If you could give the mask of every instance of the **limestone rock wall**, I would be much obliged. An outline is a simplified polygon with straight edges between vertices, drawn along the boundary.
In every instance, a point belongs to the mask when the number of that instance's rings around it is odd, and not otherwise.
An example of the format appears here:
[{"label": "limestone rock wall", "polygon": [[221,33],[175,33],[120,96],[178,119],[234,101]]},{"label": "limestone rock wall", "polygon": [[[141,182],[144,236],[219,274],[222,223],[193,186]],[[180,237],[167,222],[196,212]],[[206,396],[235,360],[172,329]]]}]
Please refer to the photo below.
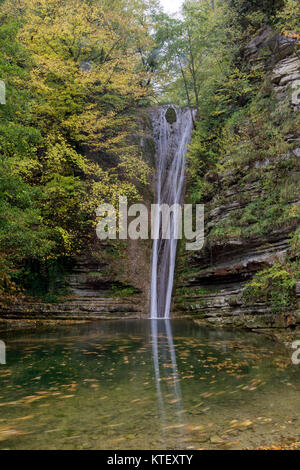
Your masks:
[{"label": "limestone rock wall", "polygon": [[[300,310],[280,315],[275,315],[267,304],[245,305],[242,295],[245,284],[259,271],[285,258],[290,242],[289,235],[296,227],[288,226],[284,229],[275,229],[263,237],[252,238],[246,241],[235,238],[210,243],[202,251],[183,255],[179,260],[179,271],[185,263],[185,274],[178,273],[174,309],[178,315],[185,314],[214,325],[256,328],[296,326],[300,324]],[[265,27],[259,33],[244,50],[244,59],[251,62],[253,67],[259,67],[267,54],[267,72],[279,102],[287,97],[290,99],[291,113],[300,111],[300,45],[293,40],[274,33],[271,28]],[[261,181],[257,180],[247,184],[242,184],[238,172],[233,170],[231,174],[214,176],[219,179],[220,192],[206,204],[206,235],[219,223],[238,211],[244,210],[245,205],[262,193]],[[300,140],[298,135],[286,136],[294,142],[293,157],[299,159],[298,169],[291,170],[291,179],[300,183]],[[256,166],[262,169],[270,164],[267,154],[264,161],[256,162]],[[290,159],[291,155],[277,155],[276,162]],[[300,194],[291,203],[300,204]],[[297,287],[298,300],[300,301],[300,283]],[[246,199],[247,203],[242,202]]]}]

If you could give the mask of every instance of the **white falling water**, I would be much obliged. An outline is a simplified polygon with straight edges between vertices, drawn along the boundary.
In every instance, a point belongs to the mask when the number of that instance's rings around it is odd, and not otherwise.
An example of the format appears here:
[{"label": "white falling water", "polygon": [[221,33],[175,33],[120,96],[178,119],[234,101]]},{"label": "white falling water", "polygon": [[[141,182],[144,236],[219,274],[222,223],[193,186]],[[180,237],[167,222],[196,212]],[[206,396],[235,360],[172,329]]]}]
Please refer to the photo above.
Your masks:
[{"label": "white falling water", "polygon": [[[193,127],[193,118],[192,111],[188,108],[182,108],[175,106],[171,106],[176,113],[177,119],[172,125],[167,122],[166,113],[170,106],[163,106],[155,109],[152,114],[152,118],[154,133],[156,144],[156,178],[155,182],[156,198],[156,204],[166,204],[170,207],[183,202],[183,198],[185,175],[185,157],[190,140]],[[153,242],[152,267],[151,290],[151,319],[162,318],[168,319],[170,314],[177,247],[177,240],[175,236],[178,228],[179,220],[171,214],[170,222],[171,238],[165,241],[161,236]],[[162,221],[160,215],[157,213],[157,222],[159,229],[160,236],[162,232]]]}]

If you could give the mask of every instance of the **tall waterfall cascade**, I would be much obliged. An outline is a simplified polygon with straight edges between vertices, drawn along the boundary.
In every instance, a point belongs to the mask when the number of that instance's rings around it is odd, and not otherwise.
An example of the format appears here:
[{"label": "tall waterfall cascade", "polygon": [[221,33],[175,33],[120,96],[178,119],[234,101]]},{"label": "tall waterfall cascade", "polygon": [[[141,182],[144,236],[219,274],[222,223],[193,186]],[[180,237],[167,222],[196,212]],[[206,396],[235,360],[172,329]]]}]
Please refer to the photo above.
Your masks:
[{"label": "tall waterfall cascade", "polygon": [[[182,204],[184,195],[185,171],[185,157],[191,137],[193,126],[193,111],[189,108],[183,108],[176,106],[163,106],[155,109],[152,113],[152,118],[156,147],[156,171],[155,182],[156,204],[160,205],[167,204],[170,208],[175,204]],[[170,239],[162,239],[162,214],[158,211],[155,217],[158,236],[153,242],[151,289],[151,319],[163,318],[168,319],[170,315],[176,258],[177,246],[178,241],[176,236],[179,220],[171,211],[170,220]]]}]

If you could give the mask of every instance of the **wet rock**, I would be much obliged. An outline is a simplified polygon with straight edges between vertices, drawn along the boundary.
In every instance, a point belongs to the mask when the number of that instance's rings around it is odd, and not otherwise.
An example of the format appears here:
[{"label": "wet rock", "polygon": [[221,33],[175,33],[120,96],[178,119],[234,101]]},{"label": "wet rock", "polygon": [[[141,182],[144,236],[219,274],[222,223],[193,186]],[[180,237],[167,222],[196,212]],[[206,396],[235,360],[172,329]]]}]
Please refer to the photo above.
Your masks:
[{"label": "wet rock", "polygon": [[258,52],[261,46],[263,46],[274,34],[272,28],[269,26],[267,26],[262,28],[258,31],[257,36],[253,38],[250,42],[245,48],[244,50],[244,54],[247,59],[254,58],[254,57]]},{"label": "wet rock", "polygon": [[300,78],[299,61],[299,57],[294,57],[283,60],[280,63],[274,70],[272,75],[271,80],[274,83],[282,86],[287,84],[288,82],[293,81]]},{"label": "wet rock", "polygon": [[297,148],[293,150],[293,154],[297,157],[300,158],[300,147],[298,148]]}]

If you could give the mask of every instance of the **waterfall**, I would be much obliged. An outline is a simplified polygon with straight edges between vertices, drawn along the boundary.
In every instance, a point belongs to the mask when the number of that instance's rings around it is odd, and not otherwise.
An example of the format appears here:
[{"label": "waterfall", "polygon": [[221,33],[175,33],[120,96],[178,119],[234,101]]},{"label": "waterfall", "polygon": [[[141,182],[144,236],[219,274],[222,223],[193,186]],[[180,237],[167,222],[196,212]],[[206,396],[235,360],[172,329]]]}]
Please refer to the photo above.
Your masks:
[{"label": "waterfall", "polygon": [[[156,145],[156,175],[155,180],[156,204],[166,204],[170,207],[183,202],[183,198],[185,175],[185,156],[191,137],[193,125],[193,111],[188,108],[181,108],[177,106],[162,106],[155,109],[152,113],[153,128]],[[158,211],[156,218],[159,236],[153,243],[151,290],[151,318],[169,318],[170,314],[174,275],[178,239],[173,235],[177,233],[179,221],[171,212],[170,220],[171,238],[166,240],[162,238],[162,220],[161,215]]]}]

